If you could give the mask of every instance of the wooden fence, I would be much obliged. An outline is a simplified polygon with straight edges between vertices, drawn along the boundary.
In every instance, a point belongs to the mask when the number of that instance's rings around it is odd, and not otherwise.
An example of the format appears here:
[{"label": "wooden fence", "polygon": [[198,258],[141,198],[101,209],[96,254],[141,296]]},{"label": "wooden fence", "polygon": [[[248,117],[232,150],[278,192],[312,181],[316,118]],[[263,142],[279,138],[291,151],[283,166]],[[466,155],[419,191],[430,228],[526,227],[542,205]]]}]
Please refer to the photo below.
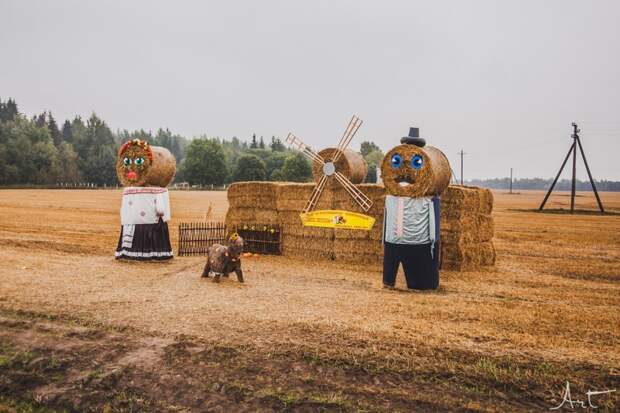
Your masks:
[{"label": "wooden fence", "polygon": [[244,252],[248,252],[260,254],[281,255],[280,238],[280,229],[278,226],[258,224],[244,224],[229,228],[222,222],[183,222],[179,224],[178,247],[178,256],[206,255],[209,247],[216,243],[227,245],[228,236],[235,231],[244,239]]},{"label": "wooden fence", "polygon": [[280,240],[280,227],[276,225],[253,224],[249,225],[245,224],[236,227],[235,230],[244,240],[244,251],[260,254],[279,255],[281,254]]},{"label": "wooden fence", "polygon": [[208,248],[215,243],[226,244],[227,236],[227,229],[225,224],[221,222],[183,222],[179,224],[179,233],[178,256],[202,255],[206,255]]}]

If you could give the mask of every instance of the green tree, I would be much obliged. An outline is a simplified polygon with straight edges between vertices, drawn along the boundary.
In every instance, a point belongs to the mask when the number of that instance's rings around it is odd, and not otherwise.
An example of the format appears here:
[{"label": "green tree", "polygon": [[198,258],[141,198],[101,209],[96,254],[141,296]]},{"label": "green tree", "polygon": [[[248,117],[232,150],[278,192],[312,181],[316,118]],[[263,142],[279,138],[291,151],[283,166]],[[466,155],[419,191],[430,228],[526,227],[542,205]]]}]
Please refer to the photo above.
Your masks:
[{"label": "green tree", "polygon": [[10,171],[15,168],[14,165],[10,165],[8,161],[8,152],[6,144],[0,143],[0,185],[5,185],[11,183],[11,179],[15,179],[14,171]]},{"label": "green tree", "polygon": [[150,142],[154,145],[162,146],[168,149],[174,156],[178,163],[181,163],[184,155],[185,148],[187,145],[187,140],[183,137],[178,135],[174,135],[168,128],[164,129],[160,128],[155,136]]},{"label": "green tree", "polygon": [[364,182],[367,183],[377,183],[377,169],[376,165],[373,165],[369,164],[365,180]]},{"label": "green tree", "polygon": [[36,114],[33,118],[36,127],[41,128],[45,127],[46,123],[47,114],[44,110],[44,112],[37,116]]},{"label": "green tree", "polygon": [[62,136],[57,124],[53,116],[51,110],[48,114],[47,125],[48,129],[49,129],[52,140],[55,146],[58,148],[62,142]]},{"label": "green tree", "polygon": [[364,157],[367,163],[367,174],[365,182],[370,183],[377,183],[377,166],[380,166],[384,155],[381,150],[373,150]]},{"label": "green tree", "polygon": [[61,171],[60,181],[66,183],[75,183],[80,181],[80,177],[78,165],[78,154],[74,150],[72,144],[63,141],[58,149],[59,155],[59,160]]},{"label": "green tree", "polygon": [[379,150],[375,150],[364,156],[364,158],[368,164],[380,165],[382,161],[384,156],[383,152]]},{"label": "green tree", "polygon": [[239,157],[235,170],[233,180],[237,182],[240,181],[264,181],[266,178],[266,167],[264,162],[258,157],[254,155],[246,155]]},{"label": "green tree", "polygon": [[89,182],[99,185],[114,185],[117,181],[115,168],[116,156],[116,141],[111,131],[104,121],[99,118],[94,112],[87,122],[84,136],[80,144],[81,152],[78,148],[78,153],[81,158],[79,163],[81,175]]},{"label": "green tree", "polygon": [[31,151],[29,155],[29,160],[36,170],[32,176],[27,181],[28,183],[43,184],[56,184],[61,175],[61,166],[59,160],[58,151],[50,139],[47,141],[40,141],[32,145]]},{"label": "green tree", "polygon": [[41,184],[53,183],[57,177],[58,169],[57,151],[53,144],[47,126],[37,127],[34,122],[18,115],[13,121],[5,124],[8,128],[3,128],[3,133],[2,141],[6,141],[6,159],[9,166],[8,173],[12,176],[8,183],[15,184],[26,184],[30,183]]},{"label": "green tree", "polygon": [[112,146],[101,146],[97,151],[90,155],[84,163],[82,163],[81,173],[86,181],[98,185],[113,185],[117,183],[117,179],[115,167],[116,159],[116,149]]},{"label": "green tree", "polygon": [[285,181],[284,177],[281,170],[274,170],[269,177],[269,180],[272,181]]},{"label": "green tree", "polygon": [[80,159],[85,159],[88,154],[88,147],[86,143],[86,126],[82,120],[80,116],[76,116],[71,123],[72,143],[76,152],[79,154]]},{"label": "green tree", "polygon": [[272,151],[277,152],[282,152],[286,150],[285,146],[279,138],[274,137],[276,136],[272,136],[271,141],[270,147]]},{"label": "green tree", "polygon": [[360,152],[364,157],[370,153],[374,151],[381,151],[379,147],[373,142],[367,141],[365,141],[361,143]]},{"label": "green tree", "polygon": [[222,185],[226,180],[228,174],[225,154],[221,144],[216,141],[208,139],[193,139],[187,148],[185,158],[181,166],[181,173],[184,179],[188,181],[191,185]]},{"label": "green tree", "polygon": [[259,143],[259,148],[261,149],[265,149],[265,145],[263,137],[261,135]]},{"label": "green tree", "polygon": [[258,147],[257,141],[256,138],[256,134],[253,134],[252,139],[252,141],[250,147],[252,149],[257,149]]},{"label": "green tree", "polygon": [[280,181],[283,180],[282,177],[281,170],[286,160],[288,155],[283,152],[268,152],[268,156],[264,158],[265,166],[266,164],[266,175],[268,180]]},{"label": "green tree", "polygon": [[73,136],[72,132],[71,123],[69,120],[65,120],[65,121],[62,128],[62,137],[63,141],[70,143],[73,143]]},{"label": "green tree", "polygon": [[4,104],[0,99],[0,122],[13,121],[19,113],[16,102],[10,98]]},{"label": "green tree", "polygon": [[296,153],[287,157],[281,170],[282,177],[285,181],[300,182],[308,182],[312,176],[312,171],[311,166],[307,159],[301,153]]}]

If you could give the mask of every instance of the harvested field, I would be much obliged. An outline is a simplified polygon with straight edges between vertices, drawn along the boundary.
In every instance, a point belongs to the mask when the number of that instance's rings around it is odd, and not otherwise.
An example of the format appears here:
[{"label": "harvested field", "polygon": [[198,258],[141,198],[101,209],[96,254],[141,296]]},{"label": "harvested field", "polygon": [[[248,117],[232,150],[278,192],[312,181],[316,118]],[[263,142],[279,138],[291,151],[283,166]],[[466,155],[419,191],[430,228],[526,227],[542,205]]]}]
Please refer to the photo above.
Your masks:
[{"label": "harvested field", "polygon": [[[493,211],[496,266],[482,271],[442,272],[440,290],[426,293],[381,290],[381,274],[373,267],[300,262],[284,257],[247,257],[243,262],[246,284],[227,279],[218,285],[199,277],[204,259],[181,257],[167,263],[126,263],[113,260],[119,229],[120,191],[0,190],[0,410],[149,411],[259,410],[328,411],[545,411],[561,402],[564,386],[570,381],[572,397],[587,401],[586,391],[616,389],[615,393],[600,395],[593,400],[603,412],[620,410],[620,216],[545,214],[526,211],[537,207],[544,192],[524,192],[512,195],[496,192]],[[171,192],[173,246],[175,250],[178,220],[224,219],[227,209],[226,192]],[[620,194],[602,193],[606,208],[620,213]],[[566,192],[551,196],[548,208],[568,207],[570,200]],[[578,207],[595,209],[595,200],[590,194],[579,193]],[[340,239],[340,253],[346,253],[346,239]],[[306,246],[320,254],[320,243]],[[401,274],[396,286],[405,286]]]}]

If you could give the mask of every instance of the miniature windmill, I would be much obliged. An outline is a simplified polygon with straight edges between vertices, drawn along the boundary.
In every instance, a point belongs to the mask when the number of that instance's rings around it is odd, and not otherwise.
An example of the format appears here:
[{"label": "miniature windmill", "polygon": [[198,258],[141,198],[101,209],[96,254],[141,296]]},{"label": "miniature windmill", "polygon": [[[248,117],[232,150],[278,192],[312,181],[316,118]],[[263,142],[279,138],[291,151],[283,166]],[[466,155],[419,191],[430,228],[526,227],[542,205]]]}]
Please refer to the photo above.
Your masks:
[{"label": "miniature windmill", "polygon": [[[347,149],[356,132],[363,122],[355,114],[350,121],[336,148],[326,148],[317,153],[292,133],[287,134],[286,142],[292,145],[313,162],[313,176],[317,183],[302,213],[302,220],[314,210],[329,180],[341,185],[365,213],[373,206],[372,201],[353,184],[363,182],[366,175],[366,163],[361,155]],[[316,213],[324,212],[325,217],[332,213],[334,221],[342,222],[343,214],[349,218],[366,220],[363,227],[372,226],[374,219],[371,224],[369,218],[361,214],[349,213],[345,211],[316,211]]]}]

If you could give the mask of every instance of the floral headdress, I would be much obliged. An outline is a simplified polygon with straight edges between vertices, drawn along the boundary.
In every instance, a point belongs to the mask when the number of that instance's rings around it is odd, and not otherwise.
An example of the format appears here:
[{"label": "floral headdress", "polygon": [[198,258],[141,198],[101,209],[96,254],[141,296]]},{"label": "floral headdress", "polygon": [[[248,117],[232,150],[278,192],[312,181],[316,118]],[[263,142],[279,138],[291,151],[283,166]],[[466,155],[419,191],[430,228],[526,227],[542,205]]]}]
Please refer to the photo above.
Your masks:
[{"label": "floral headdress", "polygon": [[144,149],[147,154],[147,155],[152,162],[153,156],[152,151],[150,146],[148,142],[143,140],[138,139],[134,139],[124,143],[119,150],[119,151],[118,155],[120,156],[131,146],[138,146]]}]

